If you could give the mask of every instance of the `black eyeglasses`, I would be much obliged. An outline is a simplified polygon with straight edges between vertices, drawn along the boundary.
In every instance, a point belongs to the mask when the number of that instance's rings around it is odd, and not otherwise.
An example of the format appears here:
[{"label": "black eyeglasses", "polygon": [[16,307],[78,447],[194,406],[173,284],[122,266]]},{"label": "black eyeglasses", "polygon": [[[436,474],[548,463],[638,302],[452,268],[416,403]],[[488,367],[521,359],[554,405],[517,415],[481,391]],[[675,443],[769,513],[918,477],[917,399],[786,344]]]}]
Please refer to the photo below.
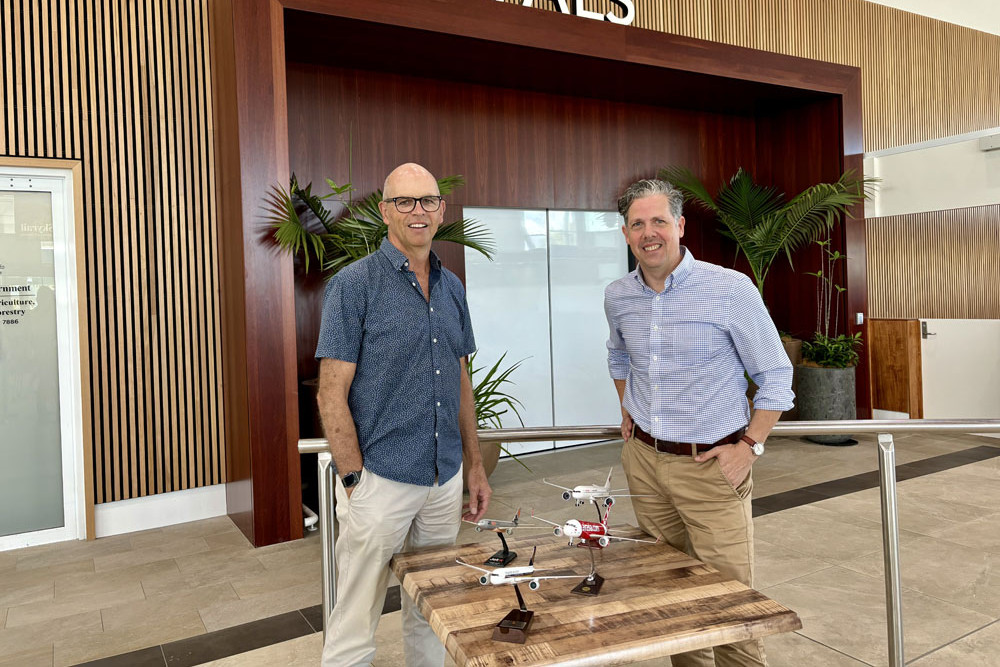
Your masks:
[{"label": "black eyeglasses", "polygon": [[407,213],[412,212],[415,208],[418,201],[425,212],[434,212],[438,210],[443,199],[441,195],[428,195],[419,198],[403,196],[385,199],[384,201],[393,203],[398,212],[403,213]]}]

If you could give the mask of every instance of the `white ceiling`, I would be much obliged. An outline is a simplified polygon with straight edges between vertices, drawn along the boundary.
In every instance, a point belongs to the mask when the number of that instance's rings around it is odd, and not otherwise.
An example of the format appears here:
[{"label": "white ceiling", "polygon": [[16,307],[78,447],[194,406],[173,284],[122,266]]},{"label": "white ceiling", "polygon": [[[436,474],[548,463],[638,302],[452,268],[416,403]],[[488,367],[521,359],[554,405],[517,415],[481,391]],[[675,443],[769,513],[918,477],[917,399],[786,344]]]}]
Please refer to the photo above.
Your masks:
[{"label": "white ceiling", "polygon": [[996,0],[952,0],[948,2],[944,0],[867,0],[882,5],[894,7],[909,12],[968,27],[981,31],[1000,35],[1000,2]]}]

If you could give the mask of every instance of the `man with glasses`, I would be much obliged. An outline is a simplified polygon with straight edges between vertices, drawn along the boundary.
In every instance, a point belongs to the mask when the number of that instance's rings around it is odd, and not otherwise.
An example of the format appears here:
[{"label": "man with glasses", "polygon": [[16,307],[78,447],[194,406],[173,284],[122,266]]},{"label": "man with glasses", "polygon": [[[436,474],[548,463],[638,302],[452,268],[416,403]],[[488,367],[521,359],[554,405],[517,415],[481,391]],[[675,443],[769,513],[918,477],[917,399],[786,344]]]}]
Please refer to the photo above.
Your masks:
[{"label": "man with glasses", "polygon": [[[668,182],[644,179],[631,185],[618,201],[625,238],[638,264],[636,270],[610,284],[605,291],[605,309],[609,325],[608,363],[622,409],[623,463],[639,527],[747,585],[753,587],[753,529],[751,507],[751,465],[764,451],[763,444],[782,412],[792,407],[792,367],[756,287],[745,274],[695,259],[680,242],[684,234],[683,195]],[[767,665],[761,641],[744,641],[704,650],[675,655],[671,657],[673,667],[743,667]],[[747,403],[745,373],[758,385],[752,419]]]},{"label": "man with glasses", "polygon": [[[377,252],[342,269],[327,284],[317,356],[320,360],[319,410],[339,477],[336,490],[339,533],[336,545],[337,599],[329,623],[322,664],[329,667],[369,665],[375,653],[374,637],[386,594],[391,556],[401,550],[454,543],[462,518],[477,522],[486,511],[491,493],[481,461],[471,383],[466,368],[466,357],[476,350],[464,289],[458,277],[442,266],[430,245],[447,209],[435,179],[425,168],[413,163],[399,166],[387,177],[379,207],[389,233]],[[407,666],[444,664],[444,648],[405,591],[402,595],[404,653]],[[463,466],[468,470],[469,508],[462,517]]]}]

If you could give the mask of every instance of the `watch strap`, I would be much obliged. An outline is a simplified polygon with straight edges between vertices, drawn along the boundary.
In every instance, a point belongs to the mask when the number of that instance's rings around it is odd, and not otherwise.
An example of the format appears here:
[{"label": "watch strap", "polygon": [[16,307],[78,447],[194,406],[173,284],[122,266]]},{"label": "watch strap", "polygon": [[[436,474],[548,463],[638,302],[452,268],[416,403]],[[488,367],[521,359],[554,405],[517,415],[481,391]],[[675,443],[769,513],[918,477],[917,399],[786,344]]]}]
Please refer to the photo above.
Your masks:
[{"label": "watch strap", "polygon": [[759,456],[763,454],[764,449],[763,444],[756,441],[751,437],[745,434],[740,437],[739,440],[749,445],[755,455]]},{"label": "watch strap", "polygon": [[342,477],[342,482],[345,489],[354,487],[359,483],[362,474],[362,470],[356,470],[348,473]]}]

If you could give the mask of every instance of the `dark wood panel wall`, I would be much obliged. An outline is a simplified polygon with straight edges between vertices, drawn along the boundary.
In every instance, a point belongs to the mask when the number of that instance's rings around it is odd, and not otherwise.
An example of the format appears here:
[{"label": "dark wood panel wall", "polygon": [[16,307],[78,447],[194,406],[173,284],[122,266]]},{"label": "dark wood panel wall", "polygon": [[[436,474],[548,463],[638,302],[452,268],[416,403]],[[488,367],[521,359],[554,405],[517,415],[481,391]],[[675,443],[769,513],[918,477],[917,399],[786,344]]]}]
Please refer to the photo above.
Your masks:
[{"label": "dark wood panel wall", "polygon": [[[659,168],[669,164],[691,165],[717,180],[741,167],[755,169],[757,150],[755,119],[740,115],[701,112],[549,94],[352,69],[289,62],[287,83],[290,136],[289,153],[292,170],[302,183],[311,182],[326,192],[325,177],[342,184],[350,179],[363,195],[381,187],[388,170],[405,161],[419,161],[439,176],[463,174],[468,184],[449,197],[447,220],[461,217],[463,206],[615,210],[617,197],[631,181],[655,175]],[[297,281],[297,330],[299,379],[314,377],[318,369],[314,357],[322,300],[322,282],[313,276]],[[730,265],[734,253],[715,230],[715,221],[692,209],[684,241],[698,258]],[[464,275],[463,249],[443,243],[441,250],[449,267]],[[308,426],[317,426],[310,415],[312,395],[304,393],[301,407]],[[832,134],[839,132],[839,123],[832,124]]]},{"label": "dark wood panel wall", "polygon": [[82,163],[83,251],[86,261],[84,300],[88,343],[90,412],[86,417],[92,450],[93,502],[102,503],[224,482],[226,456],[221,403],[216,212],[207,4],[206,0],[132,2],[76,0],[6,0],[0,4],[0,99],[0,156],[78,160]]}]

